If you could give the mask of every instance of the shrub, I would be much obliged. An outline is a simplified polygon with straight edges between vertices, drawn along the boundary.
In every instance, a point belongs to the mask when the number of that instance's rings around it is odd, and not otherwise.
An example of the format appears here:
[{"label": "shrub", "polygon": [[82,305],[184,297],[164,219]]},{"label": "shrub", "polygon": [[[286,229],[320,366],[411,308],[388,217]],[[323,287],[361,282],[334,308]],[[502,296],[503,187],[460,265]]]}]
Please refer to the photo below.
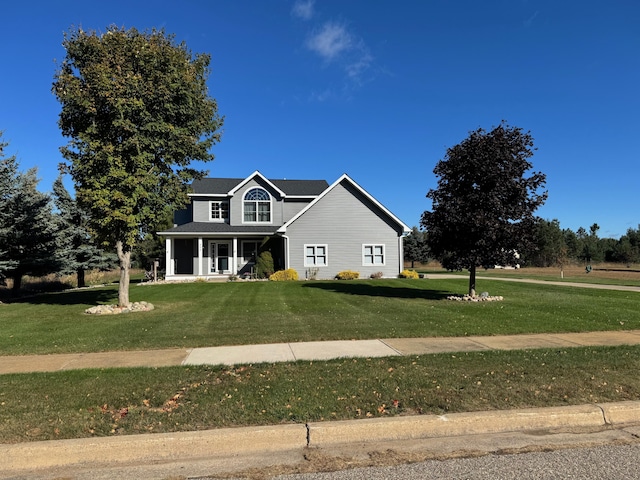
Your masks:
[{"label": "shrub", "polygon": [[268,251],[264,251],[259,254],[256,264],[256,276],[259,278],[269,278],[274,272],[274,264],[272,254]]},{"label": "shrub", "polygon": [[359,277],[359,272],[349,270],[345,270],[338,273],[335,277],[336,279],[341,280],[349,280],[358,279]]},{"label": "shrub", "polygon": [[419,274],[416,271],[412,270],[404,269],[399,275],[400,278],[417,279],[419,278]]},{"label": "shrub", "polygon": [[285,270],[280,270],[272,274],[269,278],[270,281],[296,281],[299,279],[297,271],[294,269],[290,268]]},{"label": "shrub", "polygon": [[383,273],[381,272],[375,272],[370,275],[370,278],[375,279],[379,279],[383,277]]}]

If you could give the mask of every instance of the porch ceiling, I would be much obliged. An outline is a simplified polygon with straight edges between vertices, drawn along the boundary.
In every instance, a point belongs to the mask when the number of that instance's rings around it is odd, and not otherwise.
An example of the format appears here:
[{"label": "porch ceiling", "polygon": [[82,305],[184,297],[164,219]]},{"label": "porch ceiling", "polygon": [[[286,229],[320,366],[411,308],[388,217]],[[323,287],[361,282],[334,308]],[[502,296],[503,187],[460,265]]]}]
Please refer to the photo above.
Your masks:
[{"label": "porch ceiling", "polygon": [[276,232],[280,225],[250,225],[232,226],[226,223],[206,222],[191,222],[160,232],[156,232],[160,235],[168,236],[177,235],[209,235],[213,234],[234,235],[275,235]]}]

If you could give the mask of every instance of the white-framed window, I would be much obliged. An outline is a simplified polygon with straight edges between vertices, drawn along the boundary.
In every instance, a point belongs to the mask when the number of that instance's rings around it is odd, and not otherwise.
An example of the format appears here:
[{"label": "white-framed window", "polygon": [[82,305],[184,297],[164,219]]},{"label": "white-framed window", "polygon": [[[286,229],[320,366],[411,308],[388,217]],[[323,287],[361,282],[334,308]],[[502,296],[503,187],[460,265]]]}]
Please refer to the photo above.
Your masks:
[{"label": "white-framed window", "polygon": [[229,219],[229,201],[210,201],[210,219],[213,221],[221,222],[225,221]]},{"label": "white-framed window", "polygon": [[247,191],[244,196],[243,204],[244,214],[243,218],[245,223],[271,223],[271,198],[268,192],[263,189],[258,187],[254,187]]},{"label": "white-framed window", "polygon": [[304,266],[313,267],[328,266],[328,246],[325,244],[309,244],[304,246],[304,251],[305,257],[304,262]]},{"label": "white-framed window", "polygon": [[363,266],[374,265],[385,265],[385,244],[363,244],[362,252],[363,256]]}]

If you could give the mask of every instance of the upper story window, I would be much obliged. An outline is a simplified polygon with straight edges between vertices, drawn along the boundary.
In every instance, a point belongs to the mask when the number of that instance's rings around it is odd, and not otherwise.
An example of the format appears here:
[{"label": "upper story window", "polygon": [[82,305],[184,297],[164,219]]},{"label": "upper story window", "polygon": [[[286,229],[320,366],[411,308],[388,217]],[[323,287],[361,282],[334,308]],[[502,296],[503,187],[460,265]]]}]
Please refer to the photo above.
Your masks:
[{"label": "upper story window", "polygon": [[271,197],[263,188],[252,188],[246,192],[243,203],[244,213],[244,222],[271,223]]},{"label": "upper story window", "polygon": [[223,222],[229,219],[229,202],[225,201],[212,201],[210,204],[210,217],[211,221]]}]

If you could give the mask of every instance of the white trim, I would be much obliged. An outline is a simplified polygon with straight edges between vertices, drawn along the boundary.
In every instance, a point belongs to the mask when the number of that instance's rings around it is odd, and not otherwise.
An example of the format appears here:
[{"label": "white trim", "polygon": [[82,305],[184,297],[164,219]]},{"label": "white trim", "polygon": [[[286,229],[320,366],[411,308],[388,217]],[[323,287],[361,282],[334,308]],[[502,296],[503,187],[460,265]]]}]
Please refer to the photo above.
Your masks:
[{"label": "white trim", "polygon": [[[367,267],[386,266],[386,245],[383,243],[362,243],[362,255],[361,259],[362,263],[362,266]],[[375,249],[377,247],[382,247],[382,263],[375,263],[376,256]],[[372,263],[365,263],[365,256],[372,256]],[[372,247],[371,254],[369,255],[365,254],[365,249],[368,247]]]},{"label": "white trim", "polygon": [[265,182],[275,190],[278,194],[284,198],[287,195],[268,179],[261,174],[257,169],[250,175],[242,181],[236,185],[233,189],[228,192],[228,196],[234,196],[237,191],[239,190],[250,181],[257,177],[261,178]]},{"label": "white trim", "polygon": [[[227,238],[228,239],[209,239],[208,245],[209,259],[207,263],[207,271],[206,275],[227,275],[231,274],[233,266],[232,253],[232,240]],[[228,259],[227,269],[221,272],[217,272],[218,248],[219,244],[226,244],[229,250],[228,249],[227,261]]]},{"label": "white trim", "polygon": [[174,251],[173,238],[169,237],[165,239],[165,275],[169,276],[174,275],[174,266],[173,259]]},{"label": "white trim", "polygon": [[345,179],[347,181],[383,212],[403,229],[403,234],[408,233],[412,230],[398,218],[394,215],[346,174],[344,174],[339,178],[292,218],[281,226],[277,231],[279,233],[285,233],[288,226],[295,221],[314,206],[318,202]]},{"label": "white trim", "polygon": [[[208,221],[215,223],[224,223],[230,219],[230,203],[228,199],[224,200],[219,200],[211,200],[207,203],[209,203],[209,210]],[[212,214],[213,212],[213,205],[214,203],[219,205],[226,204],[226,211],[227,215],[226,217],[222,216],[219,218],[213,218]],[[223,209],[219,207],[219,212],[222,213]]]},{"label": "white trim", "polygon": [[[232,231],[228,232],[209,232],[205,231],[183,232],[156,232],[156,234],[168,238],[190,236],[194,238],[201,236],[212,238],[226,238],[234,236],[242,237],[273,236],[277,232],[272,231],[243,232]],[[260,225],[259,221],[257,225]]]},{"label": "white trim", "polygon": [[[258,185],[256,186],[252,186],[245,190],[242,196],[242,224],[255,225],[269,225],[273,224],[274,210],[273,205],[273,196],[263,187]],[[268,202],[265,200],[246,200],[246,195],[253,190],[260,190],[264,192],[269,198],[269,221],[260,221],[259,219],[260,215],[259,204]],[[249,221],[245,220],[245,202],[254,202],[256,208],[255,212],[256,220],[254,221]]]},{"label": "white trim", "polygon": [[214,193],[188,193],[189,198],[190,197],[213,197],[218,198],[227,199],[230,197],[226,194]]},{"label": "white trim", "polygon": [[235,235],[232,240],[232,274],[237,275],[238,271],[237,250],[238,239]]},{"label": "white trim", "polygon": [[[325,267],[329,266],[329,260],[328,244],[304,244],[303,248],[303,252],[304,258],[303,256],[304,267]],[[314,259],[317,259],[318,255],[316,251],[317,248],[320,247],[324,248],[324,252],[325,264],[316,264],[318,263],[309,264],[307,261],[307,248],[312,247],[314,248]]]}]

